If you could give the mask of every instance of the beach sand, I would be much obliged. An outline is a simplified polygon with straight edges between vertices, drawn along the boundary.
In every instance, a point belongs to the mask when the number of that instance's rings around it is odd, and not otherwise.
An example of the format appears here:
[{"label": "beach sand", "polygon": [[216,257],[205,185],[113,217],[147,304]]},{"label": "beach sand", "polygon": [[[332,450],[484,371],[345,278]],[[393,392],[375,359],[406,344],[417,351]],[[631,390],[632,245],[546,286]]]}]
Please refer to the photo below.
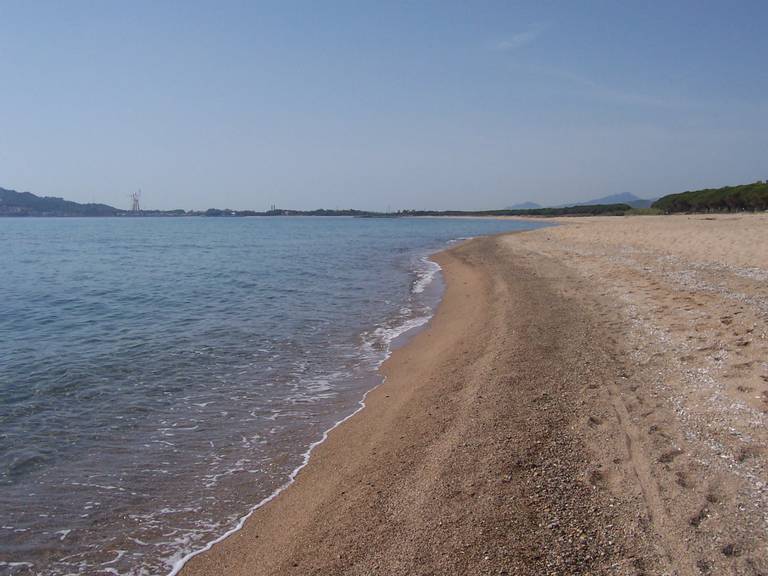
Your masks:
[{"label": "beach sand", "polygon": [[766,466],[768,390],[768,218],[763,215],[563,219],[560,227],[472,240],[438,255],[448,287],[434,320],[381,367],[387,382],[369,394],[366,409],[331,432],[289,489],[253,514],[243,529],[187,563],[184,575],[339,574],[531,574],[768,574],[768,496]]}]

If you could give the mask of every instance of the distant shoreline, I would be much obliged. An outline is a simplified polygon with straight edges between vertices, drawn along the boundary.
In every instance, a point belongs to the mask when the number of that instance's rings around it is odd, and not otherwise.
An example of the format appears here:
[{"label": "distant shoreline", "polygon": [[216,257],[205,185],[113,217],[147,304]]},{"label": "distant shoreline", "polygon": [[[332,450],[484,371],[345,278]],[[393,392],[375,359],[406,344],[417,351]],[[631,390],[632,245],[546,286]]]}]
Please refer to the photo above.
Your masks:
[{"label": "distant shoreline", "polygon": [[269,218],[290,217],[346,218],[376,219],[437,218],[530,217],[589,216],[603,215],[622,216],[632,209],[627,205],[587,205],[561,208],[550,208],[518,210],[462,211],[405,211],[394,213],[384,213],[353,210],[315,210],[309,211],[287,210],[278,210],[266,212],[220,210],[214,209],[203,211],[145,211],[135,212],[125,211],[109,214],[55,213],[0,213],[0,217],[11,218],[148,218],[167,217],[171,218],[184,217],[240,218],[247,217]]},{"label": "distant shoreline", "polygon": [[209,210],[204,212],[160,211],[142,211],[138,213],[126,212],[111,214],[32,214],[24,213],[14,214],[0,213],[0,218],[115,218],[119,219],[148,218],[196,218],[200,217],[225,218],[270,218],[293,217],[322,218],[398,219],[453,218],[545,218],[599,216],[623,216],[631,209],[628,205],[588,206],[548,209],[474,211],[409,211],[397,213],[382,213],[358,211],[335,211],[323,210],[305,211],[281,210],[274,213],[263,213],[248,211]]},{"label": "distant shoreline", "polygon": [[758,181],[750,184],[698,190],[666,195],[654,201],[640,199],[621,201],[622,195],[605,197],[594,201],[566,206],[486,210],[399,210],[395,212],[383,212],[352,209],[329,209],[297,210],[272,208],[266,211],[221,209],[213,208],[205,210],[141,210],[137,198],[133,210],[124,210],[103,204],[83,204],[54,197],[40,197],[33,194],[0,188],[0,217],[188,217],[192,216],[229,217],[311,216],[377,218],[429,217],[491,217],[504,216],[527,217],[594,216],[652,215],[679,213],[723,213],[760,212],[768,210],[768,182]]}]

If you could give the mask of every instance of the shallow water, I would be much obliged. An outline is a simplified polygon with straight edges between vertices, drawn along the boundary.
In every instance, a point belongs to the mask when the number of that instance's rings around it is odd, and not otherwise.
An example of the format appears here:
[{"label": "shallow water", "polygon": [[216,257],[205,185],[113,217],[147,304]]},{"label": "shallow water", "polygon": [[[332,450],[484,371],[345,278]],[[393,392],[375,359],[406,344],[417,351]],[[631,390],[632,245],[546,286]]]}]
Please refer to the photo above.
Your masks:
[{"label": "shallow water", "polygon": [[300,218],[0,219],[0,482],[0,574],[165,574],[182,557],[234,526],[246,511],[285,482],[311,444],[336,422],[356,409],[363,393],[378,382],[376,369],[388,354],[394,338],[427,321],[439,297],[436,266],[424,257],[454,239],[533,227],[527,223],[499,220]]}]

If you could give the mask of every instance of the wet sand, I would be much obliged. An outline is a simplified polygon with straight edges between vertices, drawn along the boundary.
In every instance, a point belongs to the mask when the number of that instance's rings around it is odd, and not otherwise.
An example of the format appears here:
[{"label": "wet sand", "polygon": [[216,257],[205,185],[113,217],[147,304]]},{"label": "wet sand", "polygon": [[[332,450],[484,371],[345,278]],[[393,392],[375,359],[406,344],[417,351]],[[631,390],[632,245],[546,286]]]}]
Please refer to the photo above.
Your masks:
[{"label": "wet sand", "polygon": [[768,220],[763,216],[707,219],[683,217],[570,219],[561,227],[473,240],[439,254],[447,285],[445,297],[432,323],[383,365],[386,382],[368,395],[368,408],[333,431],[287,491],[254,513],[243,529],[187,563],[183,575],[244,574],[768,574],[768,501],[766,465],[768,388],[768,261]]}]

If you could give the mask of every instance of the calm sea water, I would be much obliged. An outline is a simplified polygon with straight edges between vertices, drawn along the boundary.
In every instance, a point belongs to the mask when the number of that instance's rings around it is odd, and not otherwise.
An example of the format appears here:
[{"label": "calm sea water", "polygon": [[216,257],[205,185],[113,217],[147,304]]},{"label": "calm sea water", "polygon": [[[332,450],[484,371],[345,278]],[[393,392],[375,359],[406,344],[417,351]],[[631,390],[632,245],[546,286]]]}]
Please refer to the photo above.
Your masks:
[{"label": "calm sea water", "polygon": [[181,557],[232,528],[251,507],[285,483],[310,446],[333,424],[356,409],[363,393],[379,382],[376,371],[397,336],[427,321],[439,296],[439,282],[431,282],[438,268],[424,257],[453,239],[533,227],[526,223],[494,220],[284,218],[0,219],[0,574],[167,574]]}]

